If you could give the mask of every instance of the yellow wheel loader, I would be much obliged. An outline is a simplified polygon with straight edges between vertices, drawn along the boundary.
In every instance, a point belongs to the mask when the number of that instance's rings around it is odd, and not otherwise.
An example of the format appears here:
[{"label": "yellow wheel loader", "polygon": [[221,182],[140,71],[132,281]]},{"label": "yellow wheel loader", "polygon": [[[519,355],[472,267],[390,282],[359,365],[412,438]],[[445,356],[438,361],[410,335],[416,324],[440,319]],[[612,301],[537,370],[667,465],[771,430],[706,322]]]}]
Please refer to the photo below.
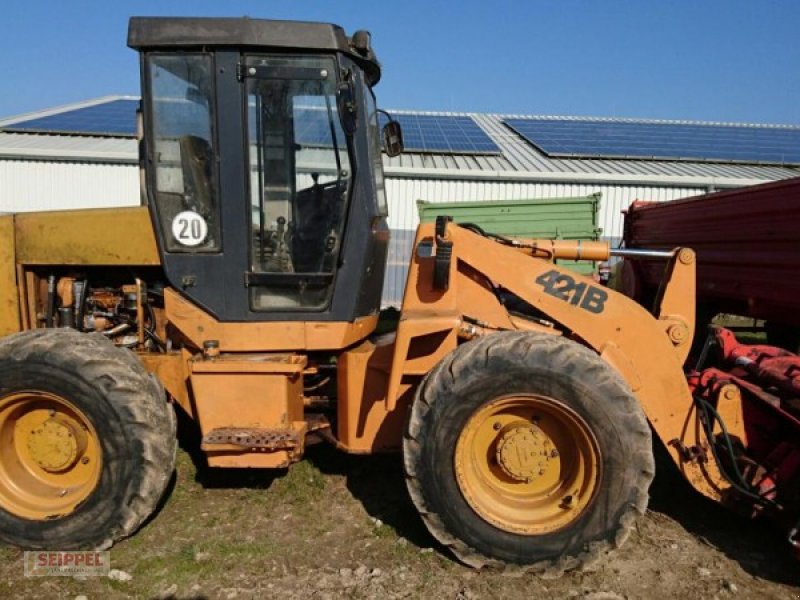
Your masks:
[{"label": "yellow wheel loader", "polygon": [[382,74],[367,31],[348,36],[334,25],[248,19],[132,18],[127,43],[141,55],[140,153],[144,207],[0,216],[0,462],[0,539],[27,548],[104,548],[135,532],[156,507],[174,471],[176,409],[196,423],[202,435],[201,447],[210,467],[284,468],[301,459],[307,444],[326,442],[354,455],[401,450],[410,496],[434,537],[468,565],[514,564],[571,569],[624,542],[636,517],[645,510],[654,468],[650,430],[665,442],[676,464],[696,489],[717,500],[731,487],[712,457],[682,368],[693,337],[695,264],[692,250],[638,253],[666,261],[666,280],[652,309],[559,266],[558,259],[608,260],[606,243],[508,239],[444,218],[418,228],[399,320],[391,331],[376,334],[389,235],[381,156],[402,151],[402,131],[393,119],[380,131],[374,89]]}]

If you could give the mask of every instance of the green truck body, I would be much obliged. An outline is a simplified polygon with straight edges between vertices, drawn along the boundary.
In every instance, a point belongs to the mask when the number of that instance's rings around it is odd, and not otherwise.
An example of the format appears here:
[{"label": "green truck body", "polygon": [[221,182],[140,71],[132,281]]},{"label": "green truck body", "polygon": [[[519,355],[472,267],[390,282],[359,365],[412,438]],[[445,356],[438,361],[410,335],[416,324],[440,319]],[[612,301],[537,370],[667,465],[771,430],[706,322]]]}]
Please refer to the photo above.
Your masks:
[{"label": "green truck body", "polygon": [[[488,232],[512,238],[526,238],[580,240],[598,240],[601,232],[598,226],[598,214],[601,197],[600,193],[582,197],[460,202],[430,202],[421,200],[417,202],[420,222],[432,222],[439,216],[451,216],[456,223],[473,223]],[[585,275],[590,275],[596,271],[595,263],[583,261],[558,261],[562,265]]]}]

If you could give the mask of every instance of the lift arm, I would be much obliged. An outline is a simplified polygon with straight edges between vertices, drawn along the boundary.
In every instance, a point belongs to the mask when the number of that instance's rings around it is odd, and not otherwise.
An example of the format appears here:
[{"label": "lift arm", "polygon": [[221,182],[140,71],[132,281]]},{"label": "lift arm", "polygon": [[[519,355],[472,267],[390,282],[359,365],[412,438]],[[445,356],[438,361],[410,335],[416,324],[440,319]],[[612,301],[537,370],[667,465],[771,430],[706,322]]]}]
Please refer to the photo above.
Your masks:
[{"label": "lift arm", "polygon": [[[395,400],[407,359],[414,336],[456,327],[463,333],[466,323],[479,333],[515,329],[539,329],[569,336],[594,349],[600,356],[618,371],[640,402],[649,421],[688,480],[705,495],[717,499],[728,486],[707,454],[701,431],[696,427],[695,406],[682,369],[689,350],[694,326],[695,294],[695,255],[690,249],[681,248],[671,252],[665,283],[654,315],[629,298],[554,263],[553,259],[608,259],[608,245],[580,245],[575,242],[539,241],[507,246],[463,227],[440,221],[437,226],[425,223],[418,229],[395,347],[387,399],[389,407]],[[500,291],[511,293],[534,307],[542,317],[531,321],[511,315],[501,301]],[[452,349],[445,344],[437,350],[442,356]]]}]

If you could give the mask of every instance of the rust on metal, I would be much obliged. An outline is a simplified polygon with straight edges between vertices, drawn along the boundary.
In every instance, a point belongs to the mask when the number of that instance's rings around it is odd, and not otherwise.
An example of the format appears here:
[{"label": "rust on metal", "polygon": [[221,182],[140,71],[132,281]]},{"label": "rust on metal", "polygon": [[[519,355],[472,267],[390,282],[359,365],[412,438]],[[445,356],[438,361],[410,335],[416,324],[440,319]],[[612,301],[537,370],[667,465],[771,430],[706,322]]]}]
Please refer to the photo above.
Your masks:
[{"label": "rust on metal", "polygon": [[213,429],[203,436],[202,443],[206,445],[227,444],[249,449],[257,449],[272,450],[297,448],[300,444],[298,431],[287,429],[247,428],[232,427]]},{"label": "rust on metal", "polygon": [[[213,360],[205,360],[200,352],[189,360],[192,406],[203,437],[202,449],[207,452],[209,466],[236,467],[283,467],[302,457],[304,438],[307,428],[304,412],[303,383],[302,375],[307,363],[307,356],[288,353],[233,354],[223,353]],[[288,444],[278,435],[267,432],[294,432],[292,439],[297,443]]]}]

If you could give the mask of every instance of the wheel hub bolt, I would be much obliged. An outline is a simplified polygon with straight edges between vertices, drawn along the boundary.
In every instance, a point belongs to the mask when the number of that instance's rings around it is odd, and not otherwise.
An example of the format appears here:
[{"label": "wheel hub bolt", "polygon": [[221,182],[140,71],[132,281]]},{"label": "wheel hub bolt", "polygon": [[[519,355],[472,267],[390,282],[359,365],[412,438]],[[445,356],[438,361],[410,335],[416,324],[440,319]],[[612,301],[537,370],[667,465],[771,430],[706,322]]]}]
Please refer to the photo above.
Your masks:
[{"label": "wheel hub bolt", "polygon": [[60,472],[70,468],[78,461],[86,448],[86,435],[78,430],[77,424],[69,418],[63,417],[52,417],[47,420],[37,429],[32,431],[27,440],[27,446],[30,458],[43,470],[51,473]]},{"label": "wheel hub bolt", "polygon": [[499,439],[496,447],[495,456],[497,463],[507,476],[514,480],[526,482],[531,482],[538,476],[544,475],[547,469],[546,463],[548,454],[545,447],[546,436],[537,428],[520,420],[513,425],[509,425]]}]

